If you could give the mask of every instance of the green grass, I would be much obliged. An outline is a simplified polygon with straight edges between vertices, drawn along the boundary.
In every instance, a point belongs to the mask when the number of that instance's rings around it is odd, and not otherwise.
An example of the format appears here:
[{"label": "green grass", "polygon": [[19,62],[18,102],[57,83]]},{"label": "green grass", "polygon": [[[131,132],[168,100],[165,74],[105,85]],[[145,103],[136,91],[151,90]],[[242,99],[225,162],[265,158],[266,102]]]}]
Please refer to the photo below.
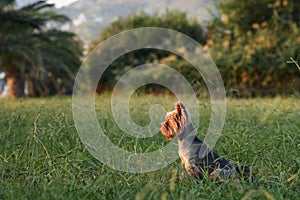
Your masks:
[{"label": "green grass", "polygon": [[[233,180],[227,180],[222,183],[208,180],[195,180],[187,176],[181,181],[177,181],[176,177],[182,170],[179,159],[167,167],[157,171],[141,174],[133,174],[114,170],[93,158],[83,145],[76,131],[72,117],[71,98],[67,97],[61,98],[60,97],[41,99],[0,100],[1,109],[0,122],[0,199],[297,199],[300,195],[299,169],[300,165],[300,99],[295,97],[285,98],[239,100],[229,99],[226,122],[223,133],[215,147],[216,151],[230,159],[234,164],[243,163],[252,166],[255,173],[254,182]],[[96,109],[100,125],[105,127],[106,133],[113,143],[129,151],[143,151],[148,152],[156,150],[169,143],[159,133],[152,138],[138,140],[121,132],[114,123],[110,110],[110,95],[103,95],[96,98]],[[152,102],[163,104],[167,110],[171,110],[176,99],[167,96],[132,97],[130,107],[133,120],[139,124],[144,125],[149,122],[148,109]],[[201,119],[198,133],[199,137],[203,138],[209,122],[210,112],[210,105],[206,99],[199,99]]]}]

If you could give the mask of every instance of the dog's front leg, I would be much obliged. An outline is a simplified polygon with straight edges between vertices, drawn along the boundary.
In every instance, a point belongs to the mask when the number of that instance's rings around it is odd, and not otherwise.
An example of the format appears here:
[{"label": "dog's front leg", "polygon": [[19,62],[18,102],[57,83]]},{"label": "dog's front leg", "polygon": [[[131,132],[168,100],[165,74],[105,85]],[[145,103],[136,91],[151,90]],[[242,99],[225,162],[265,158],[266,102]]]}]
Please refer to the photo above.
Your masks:
[{"label": "dog's front leg", "polygon": [[191,159],[190,159],[188,164],[186,165],[186,169],[189,174],[195,178],[200,178],[201,180],[204,176],[203,169],[202,169],[197,165],[199,164],[197,159],[195,158]]}]

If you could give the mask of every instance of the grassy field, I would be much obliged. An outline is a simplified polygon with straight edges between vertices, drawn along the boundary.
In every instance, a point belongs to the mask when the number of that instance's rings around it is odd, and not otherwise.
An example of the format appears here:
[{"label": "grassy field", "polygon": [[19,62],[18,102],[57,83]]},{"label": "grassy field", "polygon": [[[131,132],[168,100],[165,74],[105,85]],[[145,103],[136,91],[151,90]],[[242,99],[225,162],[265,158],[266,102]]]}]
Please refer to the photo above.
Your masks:
[{"label": "grassy field", "polygon": [[[68,97],[37,99],[0,100],[1,109],[0,122],[0,199],[298,199],[300,195],[300,182],[299,178],[300,160],[300,101],[299,97],[258,99],[229,99],[226,122],[223,133],[215,147],[216,151],[230,159],[235,164],[243,163],[252,166],[255,176],[252,182],[247,181],[227,180],[222,183],[208,180],[195,180],[187,176],[181,181],[176,181],[176,176],[181,173],[181,167],[179,159],[167,167],[157,171],[141,174],[133,174],[114,170],[100,162],[92,156],[83,145],[76,131],[72,117],[71,103],[72,99]],[[106,133],[112,142],[125,149],[132,151],[152,151],[160,148],[168,143],[159,133],[152,138],[140,140],[124,135],[114,123],[110,110],[110,95],[103,95],[96,98],[96,109],[100,125],[105,125]],[[176,99],[168,96],[149,96],[139,97],[132,97],[130,106],[132,117],[138,124],[144,125],[149,122],[148,109],[152,102],[161,103],[168,110],[172,110]],[[199,99],[201,119],[198,136],[203,139],[208,126],[210,114],[210,105],[207,99]]]}]

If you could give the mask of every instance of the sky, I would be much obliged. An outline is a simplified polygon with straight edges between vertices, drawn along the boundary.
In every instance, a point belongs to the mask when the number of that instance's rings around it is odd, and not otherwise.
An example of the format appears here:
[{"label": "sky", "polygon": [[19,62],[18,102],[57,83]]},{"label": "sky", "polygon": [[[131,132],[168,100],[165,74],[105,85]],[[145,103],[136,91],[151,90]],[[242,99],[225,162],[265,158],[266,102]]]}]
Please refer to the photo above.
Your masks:
[{"label": "sky", "polygon": [[56,8],[59,8],[64,6],[69,5],[69,4],[74,2],[78,0],[49,0],[46,2],[50,3],[54,3]]},{"label": "sky", "polygon": [[[50,3],[54,3],[56,8],[61,8],[61,7],[69,5],[69,4],[74,2],[78,0],[49,0],[46,2]],[[37,0],[16,0],[18,6],[22,6],[26,5],[30,3],[37,2]]]}]

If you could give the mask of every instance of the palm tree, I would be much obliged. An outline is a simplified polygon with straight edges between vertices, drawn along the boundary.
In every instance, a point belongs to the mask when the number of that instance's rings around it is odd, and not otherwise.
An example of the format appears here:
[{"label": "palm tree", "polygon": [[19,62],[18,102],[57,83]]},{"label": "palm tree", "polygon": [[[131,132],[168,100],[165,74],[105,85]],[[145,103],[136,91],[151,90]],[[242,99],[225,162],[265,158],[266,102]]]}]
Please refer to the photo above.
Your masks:
[{"label": "palm tree", "polygon": [[[44,1],[40,1],[23,7],[18,9],[14,7],[15,0],[5,0],[0,3],[0,20],[2,23],[0,33],[0,68],[6,72],[7,76],[7,82],[9,90],[9,97],[20,97],[24,95],[25,74],[33,83],[40,78],[31,75],[33,74],[39,74],[41,70],[52,71],[57,74],[63,74],[61,71],[68,72],[69,78],[74,78],[74,74],[80,63],[80,58],[82,54],[82,50],[80,42],[73,33],[61,31],[54,28],[48,29],[46,27],[58,23],[63,23],[69,20],[66,16],[57,14],[51,10],[54,4],[49,4]],[[31,83],[32,87],[37,86]]]}]

